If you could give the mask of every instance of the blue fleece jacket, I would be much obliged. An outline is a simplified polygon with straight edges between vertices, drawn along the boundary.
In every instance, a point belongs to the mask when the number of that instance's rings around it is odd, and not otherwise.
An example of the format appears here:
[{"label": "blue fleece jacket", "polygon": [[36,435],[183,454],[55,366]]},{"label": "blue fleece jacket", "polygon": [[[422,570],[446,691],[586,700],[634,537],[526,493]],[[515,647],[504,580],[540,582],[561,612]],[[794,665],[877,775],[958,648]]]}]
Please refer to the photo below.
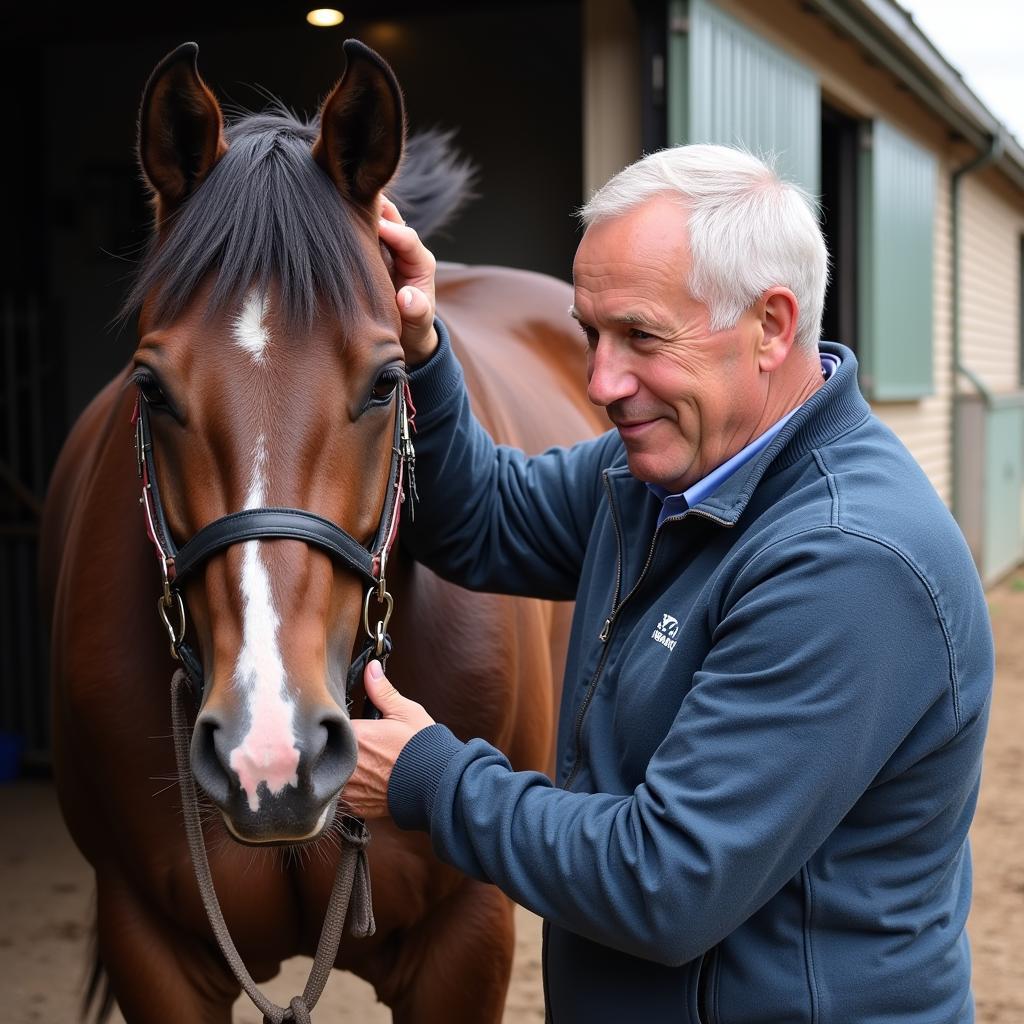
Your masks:
[{"label": "blue fleece jacket", "polygon": [[976,801],[993,672],[991,633],[983,591],[962,535],[926,477],[897,438],[873,416],[858,389],[854,353],[823,342],[843,362],[825,385],[795,413],[767,448],[701,503],[657,527],[659,501],[629,473],[617,433],[530,458],[492,442],[470,413],[462,375],[442,326],[440,350],[413,374],[420,496],[415,524],[403,523],[403,541],[423,563],[466,587],[576,601],[558,731],[557,786],[540,773],[513,772],[503,754],[478,738],[463,743],[440,724],[419,732],[402,751],[389,784],[389,806],[401,827],[427,830],[441,859],[497,886],[545,919],[545,987],[549,1018],[557,1024],[627,1020],[729,1024],[963,1022],[974,1020],[966,923],[972,884],[967,836]]}]

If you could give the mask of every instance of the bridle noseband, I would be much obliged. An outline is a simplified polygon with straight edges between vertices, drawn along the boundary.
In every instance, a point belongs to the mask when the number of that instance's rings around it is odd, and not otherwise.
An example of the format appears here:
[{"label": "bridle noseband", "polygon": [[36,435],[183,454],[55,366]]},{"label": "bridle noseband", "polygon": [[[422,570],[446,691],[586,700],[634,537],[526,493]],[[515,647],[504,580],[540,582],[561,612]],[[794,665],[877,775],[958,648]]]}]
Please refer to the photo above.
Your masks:
[{"label": "bridle noseband", "polygon": [[[202,698],[204,683],[202,664],[186,640],[187,620],[181,584],[213,555],[234,544],[257,539],[294,539],[318,547],[347,569],[362,577],[369,584],[363,606],[364,649],[348,668],[345,697],[351,704],[351,690],[361,679],[366,664],[375,657],[383,662],[392,649],[387,630],[394,604],[386,582],[386,561],[397,537],[401,506],[406,498],[405,481],[407,476],[411,515],[415,497],[415,454],[410,434],[414,428],[415,411],[407,383],[402,386],[395,421],[388,486],[378,531],[368,548],[336,524],[307,510],[284,507],[254,508],[231,513],[208,523],[178,548],[166,520],[158,488],[147,399],[140,391],[132,415],[135,438],[137,472],[142,483],[142,504],[148,535],[156,548],[162,579],[162,593],[158,600],[158,613],[169,638],[171,655],[182,664],[198,703]],[[371,602],[375,600],[379,610],[376,626],[371,626]]]}]

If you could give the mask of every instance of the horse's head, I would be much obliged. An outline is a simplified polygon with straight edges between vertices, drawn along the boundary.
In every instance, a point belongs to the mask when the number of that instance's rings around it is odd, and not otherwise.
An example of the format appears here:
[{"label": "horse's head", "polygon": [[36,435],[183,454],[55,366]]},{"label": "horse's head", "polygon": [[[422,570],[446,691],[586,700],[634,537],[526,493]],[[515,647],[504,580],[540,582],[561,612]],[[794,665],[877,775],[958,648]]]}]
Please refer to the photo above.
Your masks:
[{"label": "horse's head", "polygon": [[[139,161],[154,194],[155,236],[128,304],[141,310],[133,373],[145,403],[159,493],[169,532],[179,546],[220,517],[246,509],[277,507],[305,510],[336,524],[360,544],[371,545],[385,511],[404,376],[394,291],[376,231],[378,194],[395,172],[403,150],[404,118],[400,90],[387,64],[360,44],[346,43],[347,69],[311,126],[280,111],[244,117],[225,127],[218,103],[197,73],[195,44],[181,46],[157,67],[147,85],[140,114]],[[345,677],[361,623],[366,580],[319,544],[265,536],[220,546],[182,581],[184,599],[203,668],[205,689],[190,751],[194,774],[237,838],[254,843],[299,841],[317,836],[334,817],[336,798],[355,766],[356,748],[345,705]]]}]

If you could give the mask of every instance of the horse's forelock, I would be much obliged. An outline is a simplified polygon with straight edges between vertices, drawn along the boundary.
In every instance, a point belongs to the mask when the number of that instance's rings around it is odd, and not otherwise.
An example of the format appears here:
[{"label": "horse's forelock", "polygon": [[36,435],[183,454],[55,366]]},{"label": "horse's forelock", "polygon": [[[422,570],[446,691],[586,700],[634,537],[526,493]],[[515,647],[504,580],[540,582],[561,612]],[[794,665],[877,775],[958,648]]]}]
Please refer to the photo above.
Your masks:
[{"label": "horse's forelock", "polygon": [[171,320],[185,308],[201,282],[211,273],[217,275],[206,308],[211,315],[238,304],[253,286],[266,290],[274,283],[278,296],[278,312],[293,329],[308,329],[319,311],[347,324],[361,302],[381,306],[394,298],[379,294],[360,244],[356,221],[369,213],[345,202],[311,156],[310,148],[318,133],[317,121],[302,122],[279,105],[270,111],[238,117],[226,129],[228,150],[193,196],[175,213],[167,231],[152,240],[121,312],[130,316],[152,292],[152,312],[157,324]]}]

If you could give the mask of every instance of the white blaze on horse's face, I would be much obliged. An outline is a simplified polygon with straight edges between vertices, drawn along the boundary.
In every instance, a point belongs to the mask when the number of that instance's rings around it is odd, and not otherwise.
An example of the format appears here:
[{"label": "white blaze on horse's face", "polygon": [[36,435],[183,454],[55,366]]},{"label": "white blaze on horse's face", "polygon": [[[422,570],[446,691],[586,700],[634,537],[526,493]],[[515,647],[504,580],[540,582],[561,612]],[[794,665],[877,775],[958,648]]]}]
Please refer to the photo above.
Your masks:
[{"label": "white blaze on horse's face", "polygon": [[267,305],[266,297],[253,289],[247,295],[240,313],[236,319],[233,326],[236,342],[243,349],[251,354],[257,363],[263,362],[267,345],[270,339],[265,324]]},{"label": "white blaze on horse's face", "polygon": [[[244,543],[241,581],[243,612],[243,638],[234,673],[234,684],[245,697],[249,728],[241,743],[230,754],[229,762],[246,794],[250,810],[255,814],[260,808],[259,784],[264,782],[271,795],[277,795],[288,785],[297,787],[300,752],[297,746],[294,728],[295,707],[288,695],[287,680],[278,640],[280,621],[274,606],[269,575],[259,540]],[[262,363],[268,338],[264,325],[265,301],[251,292],[234,329],[238,343]],[[260,508],[266,506],[267,454],[265,436],[259,435],[253,454],[253,466],[245,509]]]}]

